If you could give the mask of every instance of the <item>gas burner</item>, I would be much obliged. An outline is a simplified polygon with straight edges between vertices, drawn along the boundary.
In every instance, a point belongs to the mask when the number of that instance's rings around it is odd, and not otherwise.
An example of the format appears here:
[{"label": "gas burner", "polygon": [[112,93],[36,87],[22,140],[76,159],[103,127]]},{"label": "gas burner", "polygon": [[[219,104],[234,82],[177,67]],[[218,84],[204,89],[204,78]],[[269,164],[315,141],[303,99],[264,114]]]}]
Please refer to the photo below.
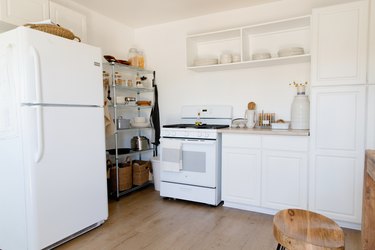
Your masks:
[{"label": "gas burner", "polygon": [[202,129],[218,129],[225,128],[229,127],[229,125],[211,124],[204,124],[200,125],[190,124],[172,124],[170,125],[164,125],[163,128],[185,128]]}]

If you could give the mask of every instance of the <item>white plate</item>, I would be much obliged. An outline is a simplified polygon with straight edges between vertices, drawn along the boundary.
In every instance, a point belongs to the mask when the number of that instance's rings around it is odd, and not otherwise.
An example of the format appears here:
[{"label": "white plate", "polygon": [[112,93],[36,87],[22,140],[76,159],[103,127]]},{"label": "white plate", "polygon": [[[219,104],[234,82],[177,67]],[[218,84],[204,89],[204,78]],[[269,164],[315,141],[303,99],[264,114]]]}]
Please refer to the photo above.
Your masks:
[{"label": "white plate", "polygon": [[290,47],[292,48],[288,48],[280,49],[278,52],[278,56],[281,57],[289,56],[300,55],[304,54],[304,49],[301,47]]},{"label": "white plate", "polygon": [[212,59],[206,58],[208,59],[198,59],[194,60],[194,65],[196,66],[200,66],[211,65],[218,64],[218,59]]},{"label": "white plate", "polygon": [[142,123],[130,122],[131,126],[137,128],[143,128],[150,127],[150,123],[148,122]]}]

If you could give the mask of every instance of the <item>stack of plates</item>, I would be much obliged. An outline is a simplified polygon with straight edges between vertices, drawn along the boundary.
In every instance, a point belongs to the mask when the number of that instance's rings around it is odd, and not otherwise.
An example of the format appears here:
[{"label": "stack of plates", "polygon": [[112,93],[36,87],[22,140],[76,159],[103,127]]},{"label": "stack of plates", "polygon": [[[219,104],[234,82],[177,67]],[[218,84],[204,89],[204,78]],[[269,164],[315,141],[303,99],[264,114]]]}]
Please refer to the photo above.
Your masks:
[{"label": "stack of plates", "polygon": [[263,52],[259,53],[255,53],[252,55],[252,59],[254,60],[258,60],[267,59],[271,58],[271,54],[267,52]]},{"label": "stack of plates", "polygon": [[218,59],[212,58],[202,58],[200,59],[195,59],[194,62],[194,66],[200,66],[211,65],[218,64]]},{"label": "stack of plates", "polygon": [[233,54],[232,57],[232,61],[233,63],[238,62],[242,61],[241,60],[241,56],[238,54]]},{"label": "stack of plates", "polygon": [[278,56],[280,57],[291,56],[304,54],[304,49],[300,47],[292,47],[288,48],[280,49],[278,52]]}]

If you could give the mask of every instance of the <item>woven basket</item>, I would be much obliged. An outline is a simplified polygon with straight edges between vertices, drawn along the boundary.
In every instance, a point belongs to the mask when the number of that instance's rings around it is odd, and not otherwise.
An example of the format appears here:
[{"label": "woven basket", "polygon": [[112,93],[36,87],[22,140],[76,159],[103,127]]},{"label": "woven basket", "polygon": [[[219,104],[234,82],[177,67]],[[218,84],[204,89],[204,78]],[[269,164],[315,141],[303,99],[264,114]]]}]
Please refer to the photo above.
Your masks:
[{"label": "woven basket", "polygon": [[63,28],[57,25],[49,24],[26,24],[23,26],[29,27],[33,29],[41,31],[55,35],[66,38],[72,40],[77,39],[80,43],[81,41],[81,39],[73,34],[70,30]]},{"label": "woven basket", "polygon": [[[125,162],[120,164],[119,165],[118,171],[119,189],[120,192],[132,188],[133,183],[132,182],[132,163],[130,159],[131,158],[127,158]],[[115,193],[117,189],[116,184],[116,168],[115,166],[110,169],[110,175],[111,191]]]},{"label": "woven basket", "polygon": [[145,183],[149,180],[149,174],[151,166],[151,162],[150,161],[146,161],[136,160],[134,161],[133,162],[133,185],[141,185]]}]

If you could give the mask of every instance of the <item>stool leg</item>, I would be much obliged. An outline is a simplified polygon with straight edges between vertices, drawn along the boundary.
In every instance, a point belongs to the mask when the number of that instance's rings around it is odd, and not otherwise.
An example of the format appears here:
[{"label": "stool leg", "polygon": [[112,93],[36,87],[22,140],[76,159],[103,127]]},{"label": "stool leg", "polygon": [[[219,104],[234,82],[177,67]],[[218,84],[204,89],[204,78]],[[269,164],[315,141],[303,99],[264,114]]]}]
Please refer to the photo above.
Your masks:
[{"label": "stool leg", "polygon": [[285,247],[278,243],[276,250],[286,250],[286,248]]}]

